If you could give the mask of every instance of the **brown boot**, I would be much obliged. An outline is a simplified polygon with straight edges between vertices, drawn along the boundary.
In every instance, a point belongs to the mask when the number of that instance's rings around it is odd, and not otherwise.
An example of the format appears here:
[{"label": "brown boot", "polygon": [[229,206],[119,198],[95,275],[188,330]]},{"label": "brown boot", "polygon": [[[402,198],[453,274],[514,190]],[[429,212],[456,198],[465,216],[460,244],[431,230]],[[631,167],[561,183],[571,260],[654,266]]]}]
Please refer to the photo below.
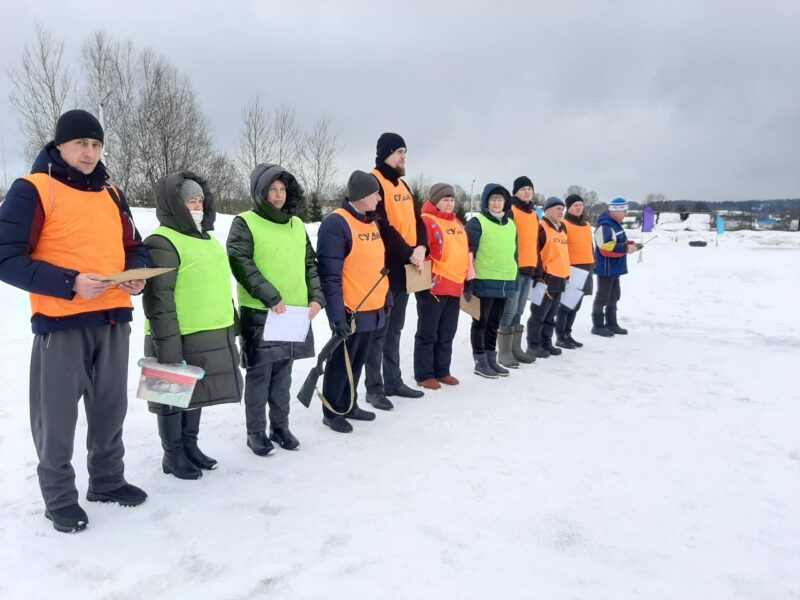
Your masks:
[{"label": "brown boot", "polygon": [[441,387],[440,383],[435,379],[431,378],[420,382],[416,384],[423,388],[434,390],[440,389]]},{"label": "brown boot", "polygon": [[447,375],[447,376],[439,378],[436,380],[443,384],[452,386],[457,385],[460,383],[458,379],[451,375]]}]

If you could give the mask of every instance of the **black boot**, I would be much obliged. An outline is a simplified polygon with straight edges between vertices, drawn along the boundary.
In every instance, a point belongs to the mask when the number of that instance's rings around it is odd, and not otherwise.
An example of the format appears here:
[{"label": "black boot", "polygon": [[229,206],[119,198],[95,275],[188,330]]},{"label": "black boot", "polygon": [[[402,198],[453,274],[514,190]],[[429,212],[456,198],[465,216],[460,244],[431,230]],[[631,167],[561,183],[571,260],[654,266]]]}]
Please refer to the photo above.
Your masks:
[{"label": "black boot", "polygon": [[164,474],[172,474],[179,479],[193,480],[202,477],[202,471],[189,461],[183,449],[182,434],[182,416],[179,412],[165,416],[161,414],[157,416],[159,434],[164,452],[162,467]]},{"label": "black boot", "polygon": [[370,404],[375,408],[381,410],[393,410],[394,406],[392,402],[383,394],[375,394],[367,393],[366,398],[366,402]]},{"label": "black boot", "polygon": [[557,334],[556,346],[560,348],[573,349],[578,348],[571,341],[566,333]]},{"label": "black boot", "polygon": [[591,330],[592,334],[604,337],[613,337],[614,332],[605,327],[604,320],[604,315],[601,313],[593,313],[592,318],[593,326]]},{"label": "black boot", "polygon": [[551,355],[549,351],[540,345],[535,345],[529,343],[527,347],[526,353],[537,358],[547,358]]},{"label": "black boot", "polygon": [[577,313],[577,309],[569,312],[568,318],[566,322],[565,335],[569,341],[575,348],[579,348],[584,345],[573,338],[572,334],[572,330]]},{"label": "black boot", "polygon": [[251,434],[248,432],[247,439],[247,445],[252,451],[252,452],[258,456],[266,456],[274,451],[274,447],[264,431]]},{"label": "black boot", "polygon": [[563,351],[559,348],[553,346],[550,338],[544,338],[542,344],[542,348],[548,352],[552,356],[556,356],[561,355]]},{"label": "black boot", "polygon": [[299,441],[292,433],[287,426],[275,427],[270,426],[270,439],[275,442],[282,448],[286,450],[296,450],[300,445]]},{"label": "black boot", "polygon": [[182,412],[182,437],[184,452],[189,461],[197,467],[204,470],[213,470],[217,464],[216,460],[204,454],[199,448],[197,444],[201,417],[201,409],[195,409]]},{"label": "black boot", "polygon": [[612,310],[607,308],[605,318],[606,328],[612,332],[617,335],[626,335],[628,332],[628,330],[619,326],[617,320],[617,313],[616,309]]},{"label": "black boot", "polygon": [[566,331],[570,314],[574,311],[570,311],[563,307],[559,307],[555,326],[556,338],[556,343],[555,345],[561,348],[574,349],[575,347],[570,341],[566,335]]},{"label": "black boot", "polygon": [[73,504],[62,508],[50,510],[48,509],[44,512],[46,518],[52,522],[54,529],[60,532],[69,533],[73,533],[85,529],[88,523],[88,517],[85,511],[77,504]]}]

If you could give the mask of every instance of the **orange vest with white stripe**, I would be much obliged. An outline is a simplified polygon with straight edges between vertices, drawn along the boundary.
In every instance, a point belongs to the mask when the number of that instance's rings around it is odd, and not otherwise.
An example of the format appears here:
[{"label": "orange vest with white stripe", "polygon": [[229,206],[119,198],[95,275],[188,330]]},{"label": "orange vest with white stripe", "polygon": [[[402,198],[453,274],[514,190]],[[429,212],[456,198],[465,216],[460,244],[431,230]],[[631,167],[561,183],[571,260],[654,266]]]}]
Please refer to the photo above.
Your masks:
[{"label": "orange vest with white stripe", "polygon": [[416,225],[413,198],[404,183],[399,180],[397,186],[386,178],[379,170],[373,169],[372,173],[378,180],[384,192],[383,200],[389,224],[396,229],[407,244],[413,248],[417,245]]},{"label": "orange vest with white stripe", "polygon": [[538,263],[538,254],[537,250],[538,240],[539,220],[536,211],[529,213],[512,204],[512,209],[515,223],[517,227],[518,250],[519,268],[532,267],[536,267]]},{"label": "orange vest with white stripe", "polygon": [[422,220],[427,219],[437,224],[443,235],[442,255],[440,259],[436,260],[431,257],[433,274],[457,283],[464,283],[469,269],[469,251],[468,238],[465,230],[459,221],[443,219],[428,213],[423,213]]},{"label": "orange vest with white stripe", "polygon": [[546,235],[546,241],[541,251],[542,267],[545,273],[564,279],[568,278],[570,274],[570,260],[568,246],[568,238],[565,230],[557,231],[548,224],[542,224],[541,226]]},{"label": "orange vest with white stripe", "polygon": [[569,222],[565,219],[562,223],[567,233],[570,265],[583,265],[594,264],[594,252],[592,228],[590,224],[579,225]]},{"label": "orange vest with white stripe", "polygon": [[[332,212],[343,217],[350,229],[352,240],[351,252],[344,258],[342,280],[344,304],[349,311],[353,312],[372,287],[381,278],[381,271],[384,267],[385,248],[376,223],[366,223],[357,219],[342,207]],[[383,308],[389,288],[388,278],[384,278],[358,311],[371,311]]]},{"label": "orange vest with white stripe", "polygon": [[[96,192],[77,190],[58,181],[43,173],[37,173],[23,177],[36,187],[44,212],[44,224],[32,258],[78,272],[109,276],[125,270],[125,254],[122,237],[123,233],[120,211],[109,191],[105,189]],[[91,312],[121,308],[132,308],[130,295],[116,287],[112,287],[96,298],[86,299],[76,294],[72,300],[30,293],[32,313],[52,317],[62,317]]]}]

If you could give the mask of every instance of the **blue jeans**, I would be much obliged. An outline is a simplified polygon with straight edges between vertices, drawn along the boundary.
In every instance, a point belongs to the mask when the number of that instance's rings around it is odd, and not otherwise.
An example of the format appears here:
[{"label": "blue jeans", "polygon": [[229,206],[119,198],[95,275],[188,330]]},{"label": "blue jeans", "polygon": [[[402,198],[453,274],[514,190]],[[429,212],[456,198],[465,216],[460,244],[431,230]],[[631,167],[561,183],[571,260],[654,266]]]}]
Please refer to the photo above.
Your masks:
[{"label": "blue jeans", "polygon": [[506,302],[504,310],[500,322],[500,326],[507,327],[520,324],[531,287],[532,281],[532,276],[527,274],[519,274],[517,280],[516,290],[513,297],[509,298]]}]

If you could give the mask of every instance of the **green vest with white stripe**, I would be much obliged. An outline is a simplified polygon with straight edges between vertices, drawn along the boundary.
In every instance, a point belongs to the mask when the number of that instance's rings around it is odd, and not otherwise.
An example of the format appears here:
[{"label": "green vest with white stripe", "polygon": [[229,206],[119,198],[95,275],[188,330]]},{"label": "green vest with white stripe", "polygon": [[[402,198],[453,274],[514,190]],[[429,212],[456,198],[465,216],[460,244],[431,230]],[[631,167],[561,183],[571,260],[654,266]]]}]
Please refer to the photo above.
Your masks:
[{"label": "green vest with white stripe", "polygon": [[[177,273],[174,295],[177,316],[181,335],[227,328],[234,324],[234,313],[231,290],[231,273],[226,251],[212,234],[208,240],[186,235],[161,225],[152,234],[159,235],[170,241],[178,253],[180,262]],[[145,322],[145,334],[150,335],[149,320]]]},{"label": "green vest with white stripe", "polygon": [[[288,223],[283,224],[275,223],[261,217],[253,211],[247,211],[239,215],[246,223],[253,237],[253,259],[257,268],[265,278],[277,289],[286,305],[306,307],[309,303],[308,296],[305,259],[306,253],[306,232],[302,221],[293,215]],[[239,282],[237,286],[238,291],[239,305],[261,310],[268,310],[260,300],[252,297]]]},{"label": "green vest with white stripe", "polygon": [[518,270],[517,264],[514,257],[516,249],[516,226],[513,220],[509,219],[505,225],[498,224],[480,213],[477,217],[481,225],[482,230],[479,245],[474,263],[476,278],[482,280],[516,281]]}]

